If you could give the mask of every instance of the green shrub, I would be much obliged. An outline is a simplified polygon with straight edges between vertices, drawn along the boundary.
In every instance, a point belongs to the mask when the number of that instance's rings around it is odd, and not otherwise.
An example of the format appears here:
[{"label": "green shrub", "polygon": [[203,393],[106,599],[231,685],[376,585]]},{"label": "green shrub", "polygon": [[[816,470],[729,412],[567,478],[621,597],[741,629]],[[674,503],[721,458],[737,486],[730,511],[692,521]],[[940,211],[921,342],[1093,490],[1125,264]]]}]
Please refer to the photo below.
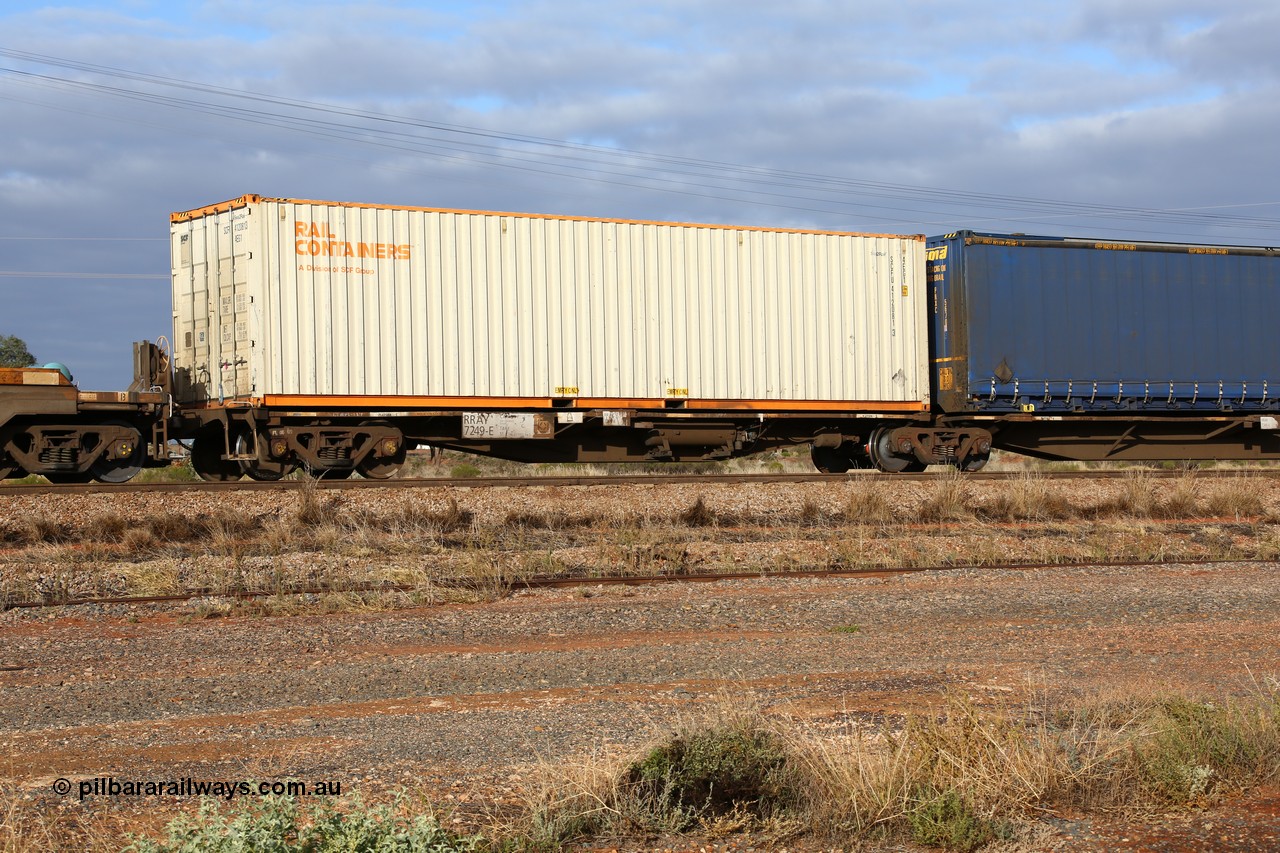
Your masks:
[{"label": "green shrub", "polygon": [[133,482],[140,483],[195,482],[198,478],[188,459],[162,466],[144,469],[134,478]]},{"label": "green shrub", "polygon": [[679,735],[654,748],[629,768],[627,779],[635,797],[653,814],[668,817],[671,829],[685,829],[701,817],[726,815],[737,811],[765,817],[799,800],[786,746],[775,733],[747,724],[709,728]]},{"label": "green shrub", "polygon": [[265,797],[259,802],[234,810],[229,816],[221,812],[217,800],[204,800],[196,816],[181,816],[169,824],[165,841],[135,839],[124,853],[460,853],[481,849],[481,836],[459,836],[441,827],[436,818],[422,814],[411,819],[401,817],[393,806],[364,808],[357,799],[350,811],[340,812],[331,803],[312,808],[303,821],[296,800],[290,797]]},{"label": "green shrub", "polygon": [[267,797],[253,807],[242,808],[230,818],[220,812],[217,800],[209,799],[203,800],[196,816],[181,815],[167,826],[167,839],[163,842],[139,839],[125,849],[126,853],[243,853],[286,853],[298,850],[297,803],[295,799],[284,797]]},{"label": "green shrub", "polygon": [[369,809],[356,808],[346,813],[339,812],[329,805],[314,811],[312,825],[304,832],[304,843],[308,844],[306,851],[342,853],[365,851],[372,853],[403,851],[407,853],[453,853],[457,851],[475,851],[481,847],[481,836],[459,836],[441,827],[433,816],[419,815],[410,820],[398,818],[393,808],[387,805]]},{"label": "green shrub", "polygon": [[952,789],[942,792],[927,790],[917,792],[907,816],[913,840],[923,845],[961,851],[973,851],[1010,832],[1010,828],[979,815],[957,790]]},{"label": "green shrub", "polygon": [[482,472],[478,467],[469,463],[463,463],[452,467],[450,474],[451,477],[460,479],[465,478],[475,478],[480,476]]},{"label": "green shrub", "polygon": [[1251,782],[1258,773],[1265,772],[1262,761],[1265,742],[1257,737],[1246,714],[1233,706],[1198,702],[1176,696],[1161,702],[1155,710],[1152,723],[1152,735],[1135,746],[1138,770],[1145,787],[1152,793],[1170,803],[1181,804],[1203,799],[1223,787],[1240,787]]}]

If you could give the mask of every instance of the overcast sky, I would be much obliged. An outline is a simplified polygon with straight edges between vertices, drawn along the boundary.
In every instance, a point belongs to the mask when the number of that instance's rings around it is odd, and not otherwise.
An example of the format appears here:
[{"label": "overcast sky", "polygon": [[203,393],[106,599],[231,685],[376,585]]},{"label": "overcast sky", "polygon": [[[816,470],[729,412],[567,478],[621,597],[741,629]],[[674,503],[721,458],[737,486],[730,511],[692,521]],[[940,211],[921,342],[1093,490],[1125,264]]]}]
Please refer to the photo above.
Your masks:
[{"label": "overcast sky", "polygon": [[83,387],[118,389],[130,381],[129,342],[171,333],[168,287],[168,214],[245,194],[397,204],[936,235],[961,228],[1151,240],[1280,245],[1280,49],[1280,4],[1272,0],[1014,0],[1010,2],[698,0],[396,3],[124,2],[54,5],[8,0],[0,12],[0,334],[19,334],[40,361],[66,361]]}]

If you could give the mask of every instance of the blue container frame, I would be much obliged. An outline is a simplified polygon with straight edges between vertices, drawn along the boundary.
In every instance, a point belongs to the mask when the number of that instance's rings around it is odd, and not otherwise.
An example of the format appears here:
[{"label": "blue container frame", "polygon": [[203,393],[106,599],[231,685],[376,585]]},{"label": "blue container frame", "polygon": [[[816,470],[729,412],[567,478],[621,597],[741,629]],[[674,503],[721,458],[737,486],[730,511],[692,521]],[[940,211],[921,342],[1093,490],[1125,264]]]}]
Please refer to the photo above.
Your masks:
[{"label": "blue container frame", "polygon": [[1280,250],[1266,248],[1125,242],[964,232],[929,239],[927,257],[933,328],[930,352],[935,403],[943,412],[1038,413],[1177,412],[1280,411]]}]

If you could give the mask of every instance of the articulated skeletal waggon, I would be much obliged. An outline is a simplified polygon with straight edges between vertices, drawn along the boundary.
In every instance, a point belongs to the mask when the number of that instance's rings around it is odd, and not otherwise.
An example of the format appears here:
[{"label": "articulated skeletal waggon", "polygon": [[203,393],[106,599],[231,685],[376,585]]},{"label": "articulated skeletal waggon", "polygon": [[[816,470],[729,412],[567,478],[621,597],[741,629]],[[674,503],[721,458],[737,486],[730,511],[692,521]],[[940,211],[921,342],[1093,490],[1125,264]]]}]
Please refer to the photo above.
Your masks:
[{"label": "articulated skeletal waggon", "polygon": [[[42,474],[52,482],[126,482],[150,462],[168,461],[167,436],[168,395],[161,388],[137,382],[125,392],[80,391],[65,368],[0,368],[0,479],[32,473]],[[142,363],[140,359],[160,359],[160,350],[152,344],[135,345],[135,373],[148,377],[165,372],[161,363]]]},{"label": "articulated skeletal waggon", "polygon": [[0,471],[118,480],[146,460],[163,458],[166,439],[190,440],[194,468],[205,479],[277,479],[300,465],[323,477],[393,477],[412,446],[425,444],[522,461],[643,461],[724,459],[780,447],[809,445],[816,467],[831,474],[864,467],[897,473],[941,464],[977,471],[996,447],[1051,459],[1280,459],[1280,357],[1270,325],[1280,313],[1280,255],[1273,249],[1064,239],[960,232],[939,238],[645,222],[244,197],[171,216],[174,333],[172,355],[147,344],[137,345],[135,380],[121,411],[57,413],[61,434],[44,428],[37,407],[0,408]]}]

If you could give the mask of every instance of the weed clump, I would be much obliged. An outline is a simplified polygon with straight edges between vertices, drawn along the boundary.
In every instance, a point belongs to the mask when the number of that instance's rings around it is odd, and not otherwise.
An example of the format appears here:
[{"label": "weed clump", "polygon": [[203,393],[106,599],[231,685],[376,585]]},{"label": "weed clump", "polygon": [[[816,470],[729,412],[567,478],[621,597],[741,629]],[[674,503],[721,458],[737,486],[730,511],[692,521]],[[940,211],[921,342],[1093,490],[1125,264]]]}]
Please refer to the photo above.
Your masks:
[{"label": "weed clump", "polygon": [[1238,519],[1248,517],[1258,517],[1267,514],[1263,496],[1265,492],[1259,479],[1255,477],[1234,477],[1228,479],[1216,481],[1208,491],[1206,497],[1207,510],[1212,517]]},{"label": "weed clump", "polygon": [[629,768],[625,782],[643,812],[660,817],[660,822],[676,832],[687,828],[701,818],[718,817],[737,812],[764,818],[798,802],[799,796],[788,750],[778,735],[765,728],[740,722],[682,733],[657,746]]},{"label": "weed clump", "polygon": [[690,527],[704,527],[716,525],[718,519],[714,511],[707,507],[703,497],[699,495],[695,502],[689,507],[678,515],[679,522]]},{"label": "weed clump", "polygon": [[1001,488],[999,492],[975,509],[980,517],[1001,521],[1035,521],[1068,520],[1075,517],[1076,511],[1072,504],[1058,488],[1045,478],[1037,476],[1023,476]]},{"label": "weed clump", "polygon": [[482,836],[463,836],[444,829],[432,815],[404,816],[394,806],[365,807],[357,800],[349,811],[341,812],[331,805],[320,805],[304,813],[292,797],[273,796],[225,815],[213,799],[203,801],[196,817],[180,816],[168,825],[166,840],[134,839],[124,853],[181,853],[198,850],[204,853],[345,853],[349,851],[414,851],[418,853],[467,853],[481,849]]},{"label": "weed clump", "polygon": [[938,478],[931,491],[923,500],[917,510],[918,517],[924,522],[941,522],[961,520],[972,516],[972,495],[968,483],[956,472]]},{"label": "weed clump", "polygon": [[45,517],[34,517],[26,520],[21,535],[26,544],[46,543],[51,544],[62,544],[74,541],[74,532],[66,525]]},{"label": "weed clump", "polygon": [[853,524],[886,524],[894,520],[892,508],[881,490],[869,483],[854,482],[849,489],[843,513],[844,521]]},{"label": "weed clump", "polygon": [[1012,825],[1007,822],[993,820],[978,813],[959,791],[952,789],[940,792],[926,787],[912,794],[905,818],[913,841],[922,845],[966,852],[976,850],[1001,837],[1012,837]]},{"label": "weed clump", "polygon": [[1280,732],[1274,706],[1269,713],[1256,708],[1250,713],[1237,705],[1194,701],[1184,697],[1171,697],[1158,702],[1151,711],[1149,724],[1150,735],[1135,744],[1131,756],[1144,789],[1157,800],[1176,805],[1198,802],[1224,790],[1239,789],[1255,780],[1259,771],[1269,766],[1274,770],[1280,762]]},{"label": "weed clump", "polygon": [[128,520],[118,512],[110,511],[91,517],[85,525],[83,533],[84,537],[88,539],[106,542],[121,542],[131,525]]},{"label": "weed clump", "polygon": [[317,527],[332,520],[341,502],[340,498],[333,497],[322,500],[319,492],[318,481],[308,480],[298,491],[298,502],[293,514],[293,520],[296,526],[303,529]]}]

